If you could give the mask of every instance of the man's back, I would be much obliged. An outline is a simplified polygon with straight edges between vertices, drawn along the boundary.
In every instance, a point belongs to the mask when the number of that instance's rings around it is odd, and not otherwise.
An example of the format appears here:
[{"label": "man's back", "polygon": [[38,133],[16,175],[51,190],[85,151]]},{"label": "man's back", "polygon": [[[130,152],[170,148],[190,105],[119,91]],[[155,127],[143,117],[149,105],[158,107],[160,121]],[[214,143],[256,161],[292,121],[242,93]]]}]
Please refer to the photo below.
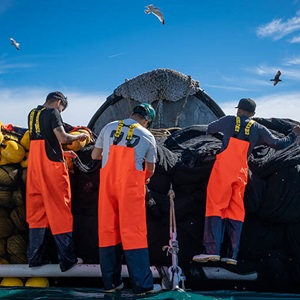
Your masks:
[{"label": "man's back", "polygon": [[28,126],[30,129],[30,139],[34,148],[35,141],[39,141],[44,140],[46,144],[44,145],[46,153],[49,159],[53,161],[63,161],[61,146],[54,133],[53,130],[55,128],[63,125],[59,112],[53,108],[46,108],[42,106],[38,106],[38,107],[30,112],[28,116]]},{"label": "man's back", "polygon": [[[245,133],[245,129],[251,118],[244,116],[240,116],[240,131],[236,134],[236,138],[244,140],[247,138],[250,144],[248,154],[250,154],[255,146],[260,145],[266,145],[271,147],[277,150],[287,148],[295,139],[296,135],[292,132],[285,137],[279,138],[274,135],[264,126],[256,122],[251,125],[250,130],[249,137],[246,137]],[[221,152],[228,146],[229,138],[235,135],[236,116],[225,116],[218,120],[209,124],[208,128],[207,133],[214,134],[219,132],[223,134],[222,145]]]},{"label": "man's back", "polygon": [[[156,143],[155,139],[149,130],[139,125],[133,130],[132,140],[128,143],[134,148],[136,166],[139,171],[143,169],[142,165],[145,160],[149,162],[156,163]],[[109,151],[110,146],[114,143],[115,138],[114,136],[118,127],[119,121],[115,121],[108,124],[104,127],[100,133],[99,140],[102,142],[96,146],[98,146],[103,149],[102,167],[104,167],[107,162]],[[132,119],[129,118],[124,120],[124,125],[121,132],[119,139],[116,139],[117,145],[127,147],[127,142],[126,138],[128,134],[129,126],[138,123]]]}]

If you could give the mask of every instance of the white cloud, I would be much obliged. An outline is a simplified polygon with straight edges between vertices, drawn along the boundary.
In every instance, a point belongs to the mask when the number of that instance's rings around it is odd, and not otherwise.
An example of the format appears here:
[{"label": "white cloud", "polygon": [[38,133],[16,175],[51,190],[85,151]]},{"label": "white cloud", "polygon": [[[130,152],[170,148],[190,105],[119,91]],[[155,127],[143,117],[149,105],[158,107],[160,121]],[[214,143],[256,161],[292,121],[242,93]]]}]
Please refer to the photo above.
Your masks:
[{"label": "white cloud", "polygon": [[[300,92],[293,92],[295,93],[283,94],[272,94],[261,97],[254,99],[257,105],[256,114],[255,116],[265,118],[272,118],[270,117],[279,118],[286,118],[298,121],[300,121],[300,107],[299,103],[300,97]],[[237,105],[236,101],[230,101],[221,104],[220,106],[225,114],[236,115],[236,110],[235,108]]]},{"label": "white cloud", "polygon": [[295,35],[292,39],[291,37],[290,43],[300,43],[300,35],[296,36]]},{"label": "white cloud", "polygon": [[[247,68],[246,71],[250,72],[255,73],[261,76],[266,76],[267,74],[270,78],[270,79],[274,77],[278,70],[280,70],[282,74],[282,75],[281,79],[283,77],[286,79],[299,80],[300,78],[300,72],[299,68],[286,68],[290,66],[295,66],[300,65],[300,57],[293,57],[295,58],[286,59],[283,63],[283,65],[287,67],[280,66],[275,67],[265,66],[267,65],[262,65],[252,68]],[[255,84],[259,84],[259,81],[255,82],[255,81],[252,82]],[[261,85],[265,85],[266,82],[262,82]]]},{"label": "white cloud", "polygon": [[284,64],[288,66],[295,65],[300,65],[300,57],[295,57],[287,59],[286,59],[284,63]]},{"label": "white cloud", "polygon": [[265,65],[261,65],[259,66],[258,66],[254,68],[254,72],[259,75],[264,75],[262,76],[269,74],[275,74],[277,72],[278,68],[270,67]]},{"label": "white cloud", "polygon": [[[20,88],[16,89],[1,89],[0,87],[1,100],[0,121],[4,124],[11,124],[22,127],[27,128],[27,116],[30,110],[40,104],[43,104],[48,93],[52,91],[52,89],[45,88],[39,89]],[[83,126],[87,126],[90,120],[94,114],[103,103],[109,95],[105,95],[104,93],[94,93],[68,92],[63,91],[68,98],[69,102],[68,108],[62,113],[63,121],[74,126],[80,125]]]},{"label": "white cloud", "polygon": [[210,84],[206,84],[205,87],[220,89],[235,91],[248,91],[249,89],[250,88],[241,87],[230,85],[218,85]]},{"label": "white cloud", "polygon": [[115,54],[108,56],[108,58],[112,58],[124,55],[124,53],[118,53],[116,54]]},{"label": "white cloud", "polygon": [[27,63],[5,63],[4,61],[0,61],[0,74],[4,74],[5,73],[11,72],[11,70],[24,69],[31,68],[36,66],[35,64]]},{"label": "white cloud", "polygon": [[259,26],[256,31],[257,35],[261,37],[270,37],[274,39],[274,40],[278,40],[292,33],[300,30],[300,11],[298,11],[295,16],[291,18],[286,21],[284,21],[281,19],[275,19],[273,20],[269,23]]}]

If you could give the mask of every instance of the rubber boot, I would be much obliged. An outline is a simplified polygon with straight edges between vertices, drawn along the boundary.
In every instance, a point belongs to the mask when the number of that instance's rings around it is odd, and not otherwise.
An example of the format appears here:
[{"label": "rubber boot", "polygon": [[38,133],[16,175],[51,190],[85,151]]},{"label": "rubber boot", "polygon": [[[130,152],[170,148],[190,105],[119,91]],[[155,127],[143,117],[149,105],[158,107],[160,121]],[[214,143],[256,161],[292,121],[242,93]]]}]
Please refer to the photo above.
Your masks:
[{"label": "rubber boot", "polygon": [[68,232],[70,233],[65,233],[54,235],[53,235],[58,251],[58,257],[61,271],[64,272],[68,270],[74,266],[77,262],[77,258],[75,254],[75,250],[72,237],[72,232]]},{"label": "rubber boot", "polygon": [[237,260],[239,249],[242,230],[243,222],[230,219],[225,219],[225,230],[228,237],[228,242],[229,240],[227,251],[227,256],[228,258],[232,258],[233,260]]},{"label": "rubber boot", "polygon": [[101,247],[99,248],[99,252],[100,266],[102,274],[103,285],[105,290],[110,290],[115,288],[119,286],[122,282],[121,274],[122,262],[122,244],[115,245],[117,246]]},{"label": "rubber boot", "polygon": [[216,255],[220,255],[221,245],[223,240],[224,232],[224,220],[220,218],[222,217],[216,216],[208,216],[210,217],[205,217],[204,232],[203,241],[203,245],[205,249],[205,254]]},{"label": "rubber boot", "polygon": [[50,232],[49,232],[48,228],[33,228],[29,229],[29,239],[28,243],[27,256],[29,267],[34,267],[44,265],[50,263],[47,252],[49,237]]},{"label": "rubber boot", "polygon": [[136,294],[144,293],[153,289],[153,276],[150,267],[148,248],[143,249],[124,250],[124,254],[131,282],[133,293]]}]

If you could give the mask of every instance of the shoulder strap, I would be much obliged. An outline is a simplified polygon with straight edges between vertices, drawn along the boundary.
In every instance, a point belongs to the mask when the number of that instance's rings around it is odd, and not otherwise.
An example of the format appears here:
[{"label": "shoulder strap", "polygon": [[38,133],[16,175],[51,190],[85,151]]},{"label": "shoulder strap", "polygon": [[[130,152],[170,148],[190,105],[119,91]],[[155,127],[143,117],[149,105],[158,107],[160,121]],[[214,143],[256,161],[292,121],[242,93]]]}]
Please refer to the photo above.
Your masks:
[{"label": "shoulder strap", "polygon": [[255,121],[254,120],[250,120],[247,124],[245,130],[245,135],[248,136],[249,136],[250,132],[250,128],[254,123]]},{"label": "shoulder strap", "polygon": [[41,112],[46,108],[44,107],[41,109],[34,109],[30,112],[29,119],[29,129],[30,137],[35,136],[33,137],[37,138],[41,136],[40,119],[39,120]]},{"label": "shoulder strap", "polygon": [[235,132],[234,136],[237,136],[238,132],[239,134],[241,123],[241,121],[239,116],[236,116]]},{"label": "shoulder strap", "polygon": [[114,135],[114,137],[113,144],[116,145],[119,143],[123,136],[122,130],[124,126],[128,127],[129,128],[128,131],[126,138],[126,144],[128,147],[132,146],[130,143],[133,137],[133,135],[134,129],[138,127],[139,125],[139,123],[131,124],[133,125],[128,126],[124,124],[124,120],[120,120],[118,123],[118,126]]},{"label": "shoulder strap", "polygon": [[[250,130],[251,126],[256,122],[254,120],[250,120],[247,124],[245,128],[245,132],[246,140],[248,140],[250,134]],[[241,125],[241,121],[239,116],[236,116],[236,121],[234,137],[236,137],[240,130]]]}]

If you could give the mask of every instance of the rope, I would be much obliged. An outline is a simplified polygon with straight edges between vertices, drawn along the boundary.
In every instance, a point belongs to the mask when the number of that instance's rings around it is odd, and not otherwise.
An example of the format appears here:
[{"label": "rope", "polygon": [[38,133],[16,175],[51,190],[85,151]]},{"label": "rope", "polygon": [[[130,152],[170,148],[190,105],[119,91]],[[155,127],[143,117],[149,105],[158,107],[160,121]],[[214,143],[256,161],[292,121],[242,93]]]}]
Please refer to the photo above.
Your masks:
[{"label": "rope", "polygon": [[129,111],[132,111],[131,100],[128,83],[130,81],[127,79],[125,79],[125,83],[126,93],[124,98],[127,100],[129,108]]},{"label": "rope", "polygon": [[177,290],[180,289],[179,284],[180,280],[182,283],[182,287],[184,291],[184,282],[185,278],[182,274],[182,270],[181,269],[178,265],[178,260],[179,244],[177,240],[177,230],[175,214],[175,206],[174,202],[175,194],[173,189],[172,188],[172,184],[168,193],[169,198],[170,202],[170,236],[169,245],[163,246],[162,250],[167,251],[167,255],[170,253],[172,256],[172,265],[169,269],[169,274],[170,280],[172,283],[173,290]]},{"label": "rope", "polygon": [[168,128],[152,129],[151,127],[150,132],[156,137],[167,137],[171,135],[171,130],[178,130],[182,128],[179,127],[170,127],[172,128]]},{"label": "rope", "polygon": [[174,201],[175,195],[174,191],[171,186],[171,188],[168,193],[168,194],[170,201],[170,236],[171,238],[174,231],[175,237],[177,237],[177,229],[175,215],[175,208]]},{"label": "rope", "polygon": [[188,76],[189,84],[188,90],[187,91],[186,96],[180,111],[175,120],[175,126],[179,126],[178,125],[179,118],[187,102],[189,96],[192,89],[192,80],[191,76]]}]

